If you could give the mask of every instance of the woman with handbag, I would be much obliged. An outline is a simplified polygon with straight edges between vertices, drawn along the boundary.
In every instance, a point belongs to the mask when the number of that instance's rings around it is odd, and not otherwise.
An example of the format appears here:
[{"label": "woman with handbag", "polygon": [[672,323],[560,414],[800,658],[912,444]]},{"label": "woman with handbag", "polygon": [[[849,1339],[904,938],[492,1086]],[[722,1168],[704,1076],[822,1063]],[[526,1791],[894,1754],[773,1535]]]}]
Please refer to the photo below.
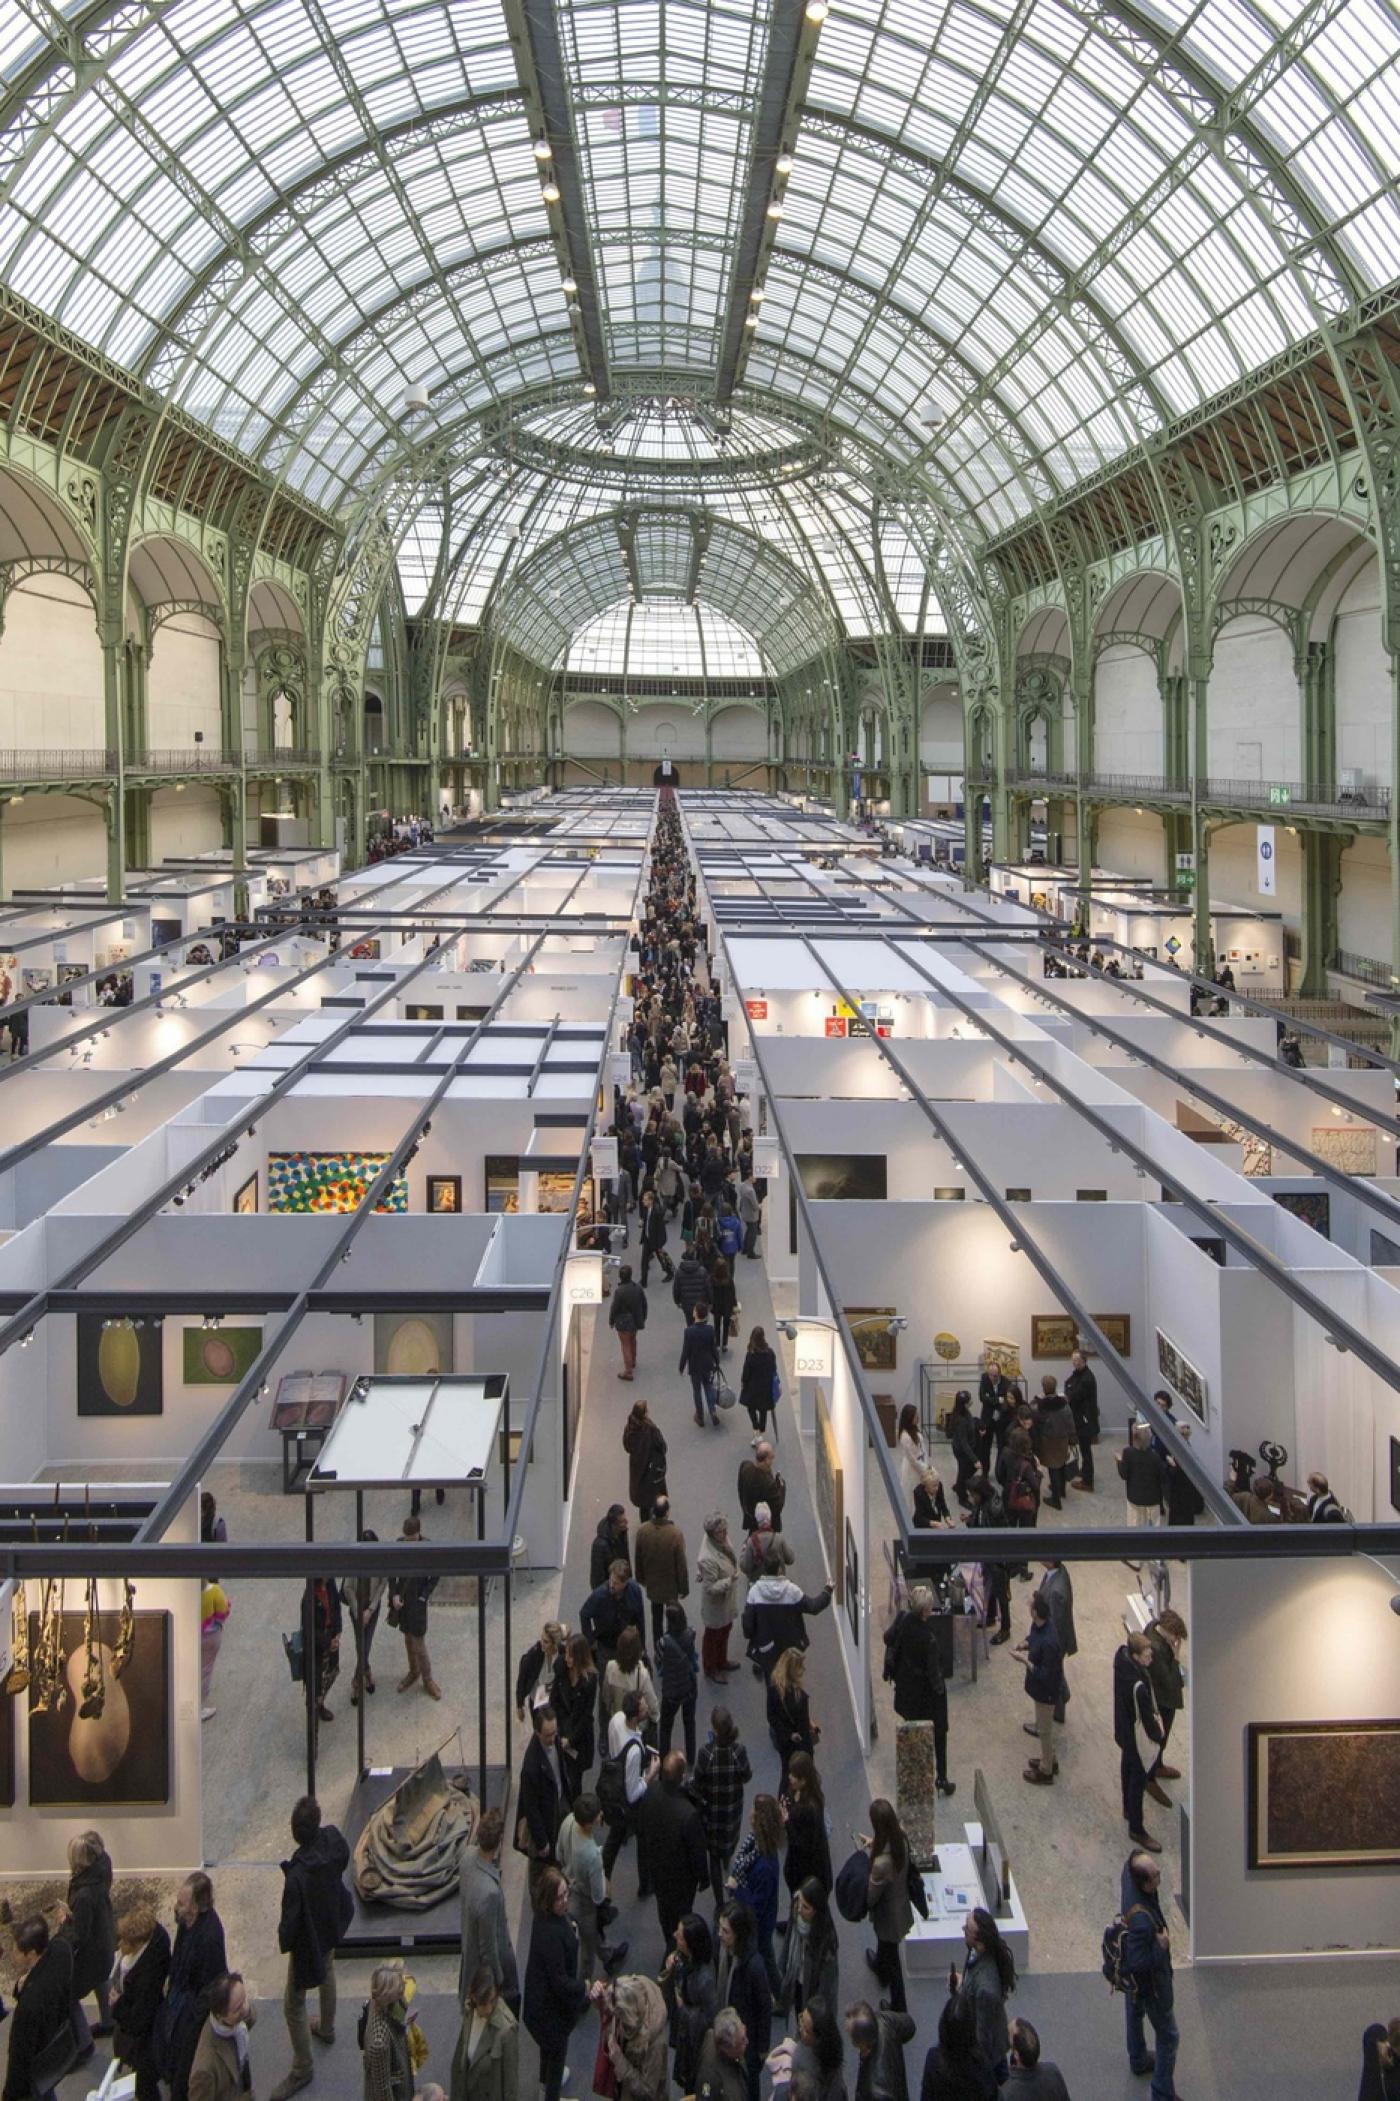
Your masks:
[{"label": "woman with handbag", "polygon": [[764,1435],[769,1415],[775,1411],[781,1388],[775,1352],[768,1343],[763,1326],[755,1326],[750,1333],[741,1377],[739,1401],[748,1414],[757,1435]]},{"label": "woman with handbag", "polygon": [[572,1795],[579,1795],[596,1755],[596,1718],[598,1698],[598,1675],[588,1637],[577,1631],[567,1639],[563,1652],[555,1660],[549,1698],[558,1718],[560,1751],[568,1764]]},{"label": "woman with handbag", "polygon": [[809,1880],[816,1880],[829,1896],[834,1881],[823,1789],[813,1758],[805,1751],[796,1751],[789,1761],[787,1791],[780,1805],[786,1833],[784,1878],[795,1907],[796,1892]]},{"label": "woman with handbag", "polygon": [[114,2058],[134,2072],[136,2101],[160,2101],[155,2042],[157,2018],[171,1966],[171,1941],[152,1908],[140,1903],[124,1911],[116,1925],[118,1954],[111,1981],[114,1994],[111,2006]]},{"label": "woman with handbag", "polygon": [[669,2009],[674,2081],[682,2094],[694,2093],[700,2048],[718,2009],[713,1947],[709,1927],[699,1914],[692,1912],[683,1915],[673,1934],[674,1944],[661,1971],[661,1987]]},{"label": "woman with handbag", "polygon": [[648,1516],[657,1498],[667,1493],[667,1441],[661,1429],[650,1417],[646,1400],[639,1400],[633,1405],[624,1428],[622,1440],[629,1464],[629,1499],[642,1516]]},{"label": "woman with handbag", "polygon": [[738,1306],[737,1292],[733,1281],[729,1260],[721,1253],[716,1256],[711,1274],[710,1301],[720,1356],[726,1354],[733,1330]]},{"label": "woman with handbag", "polygon": [[871,1833],[860,1841],[870,1855],[868,1914],[876,1939],[875,1950],[866,1950],[866,1963],[885,1987],[891,2010],[901,2013],[908,2011],[899,1946],[913,1928],[914,1909],[908,1886],[910,1858],[908,1844],[892,1805],[883,1797],[870,1802]]}]

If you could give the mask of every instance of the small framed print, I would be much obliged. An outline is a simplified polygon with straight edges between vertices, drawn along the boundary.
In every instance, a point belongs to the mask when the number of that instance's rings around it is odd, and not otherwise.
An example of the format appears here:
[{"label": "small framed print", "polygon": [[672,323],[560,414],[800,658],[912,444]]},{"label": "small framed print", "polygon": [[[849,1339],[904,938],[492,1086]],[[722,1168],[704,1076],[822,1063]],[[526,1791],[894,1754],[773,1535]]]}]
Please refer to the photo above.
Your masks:
[{"label": "small framed print", "polygon": [[236,1192],[233,1199],[233,1214],[238,1215],[250,1215],[258,1213],[258,1175],[256,1170]]},{"label": "small framed print", "polygon": [[427,1176],[426,1193],[426,1208],[430,1214],[443,1215],[459,1215],[462,1209],[462,1178],[458,1176]]}]

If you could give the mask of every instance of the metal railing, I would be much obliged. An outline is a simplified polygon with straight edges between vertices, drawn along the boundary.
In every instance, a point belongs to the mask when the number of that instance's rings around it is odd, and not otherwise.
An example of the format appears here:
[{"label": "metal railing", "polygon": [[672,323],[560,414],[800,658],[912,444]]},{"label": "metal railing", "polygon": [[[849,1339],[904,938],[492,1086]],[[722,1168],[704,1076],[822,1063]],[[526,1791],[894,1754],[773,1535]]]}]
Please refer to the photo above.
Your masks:
[{"label": "metal railing", "polygon": [[127,774],[195,775],[203,773],[219,773],[236,772],[243,761],[241,753],[202,745],[188,749],[166,748],[124,755],[124,767]]},{"label": "metal railing", "polygon": [[243,755],[246,766],[251,769],[264,770],[275,767],[281,767],[290,771],[317,767],[320,762],[319,754],[312,749],[299,747],[250,750]]},{"label": "metal railing", "polygon": [[[1390,814],[1392,789],[1371,783],[1345,787],[1335,783],[1279,782],[1210,777],[1200,782],[1199,799],[1203,804],[1277,811],[1284,822],[1289,813],[1350,817],[1363,821],[1384,821]],[[1193,789],[1189,781],[1149,775],[1095,772],[1082,777],[1083,792],[1126,801],[1151,801],[1190,805]],[[1007,770],[1007,785],[1033,788],[1049,793],[1074,793],[1082,786],[1078,774],[1021,767]]]},{"label": "metal railing", "polygon": [[104,749],[34,749],[0,749],[0,778],[7,782],[41,781],[101,777],[115,771],[115,754]]},{"label": "metal railing", "polygon": [[[180,778],[278,768],[291,772],[317,767],[319,754],[307,748],[235,751],[206,745],[185,749],[167,748],[122,755],[126,776]],[[0,781],[7,783],[55,783],[107,779],[117,774],[118,754],[112,749],[53,748],[0,749]]]},{"label": "metal railing", "polygon": [[1353,979],[1389,991],[1392,987],[1392,966],[1390,962],[1339,949],[1328,958],[1327,968]]}]

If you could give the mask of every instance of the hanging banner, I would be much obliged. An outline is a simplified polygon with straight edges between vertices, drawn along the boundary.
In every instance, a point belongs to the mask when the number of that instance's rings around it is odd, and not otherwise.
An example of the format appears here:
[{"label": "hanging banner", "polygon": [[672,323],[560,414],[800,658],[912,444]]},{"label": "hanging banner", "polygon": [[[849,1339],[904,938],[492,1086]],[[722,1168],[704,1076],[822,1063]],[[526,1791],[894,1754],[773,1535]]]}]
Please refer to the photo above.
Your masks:
[{"label": "hanging banner", "polygon": [[1275,828],[1270,825],[1260,825],[1256,827],[1257,837],[1257,870],[1256,887],[1261,896],[1273,897],[1276,892]]}]

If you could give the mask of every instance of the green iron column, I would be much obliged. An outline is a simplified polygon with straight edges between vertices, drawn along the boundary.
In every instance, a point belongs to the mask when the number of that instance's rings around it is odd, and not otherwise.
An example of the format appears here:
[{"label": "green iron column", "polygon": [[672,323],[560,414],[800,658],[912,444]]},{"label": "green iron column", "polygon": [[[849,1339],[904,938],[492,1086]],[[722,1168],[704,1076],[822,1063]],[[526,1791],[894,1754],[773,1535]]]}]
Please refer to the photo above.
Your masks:
[{"label": "green iron column", "polygon": [[125,639],[119,629],[114,633],[110,627],[102,636],[104,723],[111,775],[107,807],[107,898],[112,903],[124,902],[127,861],[127,823],[125,769]]},{"label": "green iron column", "polygon": [[1339,900],[1341,884],[1341,859],[1349,836],[1299,827],[1299,839],[1302,852],[1301,893],[1302,974],[1298,992],[1305,998],[1325,998],[1327,990],[1327,967],[1339,944]]}]

